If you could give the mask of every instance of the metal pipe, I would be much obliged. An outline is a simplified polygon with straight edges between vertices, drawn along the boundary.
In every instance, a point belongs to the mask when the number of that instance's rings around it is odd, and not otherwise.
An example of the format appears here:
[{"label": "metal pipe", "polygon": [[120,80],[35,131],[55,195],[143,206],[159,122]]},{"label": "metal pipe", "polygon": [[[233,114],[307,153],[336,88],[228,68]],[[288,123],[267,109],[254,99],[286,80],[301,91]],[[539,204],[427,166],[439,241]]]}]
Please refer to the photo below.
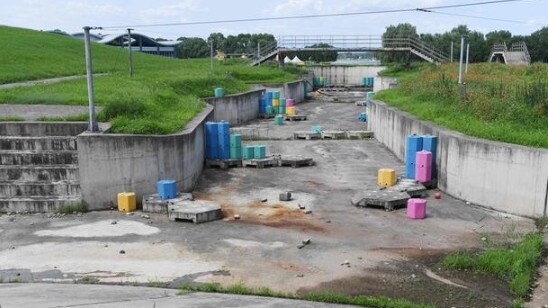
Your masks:
[{"label": "metal pipe", "polygon": [[462,73],[463,65],[464,47],[464,36],[461,36],[460,54],[459,67],[459,73],[458,80],[458,84],[462,84]]},{"label": "metal pipe", "polygon": [[466,74],[468,71],[469,55],[470,46],[469,42],[468,44],[467,42],[466,58],[465,71]]},{"label": "metal pipe", "polygon": [[128,35],[128,44],[129,56],[128,60],[129,62],[128,64],[129,68],[129,77],[132,77],[133,75],[133,64],[132,53],[131,34],[131,30],[133,30],[129,28],[127,29]]},{"label": "metal pipe", "polygon": [[92,66],[92,57],[91,52],[90,31],[91,27],[87,26],[83,27],[84,33],[85,50],[86,72],[88,93],[89,111],[89,121],[88,130],[92,132],[98,132],[98,125],[95,112],[94,99],[93,75]]}]

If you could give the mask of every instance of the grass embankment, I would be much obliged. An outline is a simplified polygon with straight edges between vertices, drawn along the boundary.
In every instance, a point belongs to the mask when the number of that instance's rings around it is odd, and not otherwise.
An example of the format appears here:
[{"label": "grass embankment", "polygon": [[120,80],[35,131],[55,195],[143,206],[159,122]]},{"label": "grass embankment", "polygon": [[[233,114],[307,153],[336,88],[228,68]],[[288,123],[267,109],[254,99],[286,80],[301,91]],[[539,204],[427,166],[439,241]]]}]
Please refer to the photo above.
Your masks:
[{"label": "grass embankment", "polygon": [[[94,78],[96,104],[104,107],[98,116],[99,120],[112,122],[113,132],[156,134],[172,133],[180,129],[203,108],[204,104],[200,98],[212,96],[214,87],[223,87],[228,94],[247,90],[250,82],[283,82],[295,79],[294,74],[268,66],[252,67],[240,61],[214,62],[213,71],[209,69],[209,59],[183,60],[175,59],[134,52],[134,77],[129,79],[127,71],[127,50],[94,43],[92,49],[94,72],[108,73],[107,75]],[[0,26],[0,37],[10,39],[10,48],[0,49],[0,83],[79,74],[85,74],[83,47],[83,41],[69,37],[30,30]],[[87,105],[87,88],[85,78],[52,84],[13,88],[0,91],[0,103],[50,104]],[[76,118],[86,120],[85,114]]]},{"label": "grass embankment", "polygon": [[442,266],[447,269],[475,271],[493,275],[507,282],[511,291],[515,294],[517,307],[529,293],[531,284],[534,280],[536,270],[542,256],[544,246],[542,233],[534,232],[524,236],[522,240],[514,244],[508,245],[506,247],[496,245],[492,247],[488,247],[480,252],[459,252],[447,255],[441,262]]},{"label": "grass embankment", "polygon": [[245,295],[250,295],[294,299],[317,302],[356,305],[373,308],[432,308],[435,306],[427,305],[417,304],[404,300],[396,299],[380,296],[351,296],[329,292],[313,292],[301,294],[297,294],[288,292],[284,292],[274,291],[267,287],[253,288],[248,287],[241,283],[227,286],[222,286],[217,283],[207,283],[198,285],[188,284],[184,284],[178,287],[183,292],[190,291],[194,291],[216,293],[223,293]]},{"label": "grass embankment", "polygon": [[530,66],[511,66],[485,63],[470,65],[468,73],[462,78],[467,84],[467,96],[465,101],[460,100],[457,82],[458,74],[458,64],[432,65],[422,65],[409,69],[408,67],[392,68],[383,74],[399,77],[400,87],[382,91],[374,97],[402,110],[412,113],[420,119],[427,120],[451,129],[476,137],[536,147],[548,148],[548,64],[534,64]]}]

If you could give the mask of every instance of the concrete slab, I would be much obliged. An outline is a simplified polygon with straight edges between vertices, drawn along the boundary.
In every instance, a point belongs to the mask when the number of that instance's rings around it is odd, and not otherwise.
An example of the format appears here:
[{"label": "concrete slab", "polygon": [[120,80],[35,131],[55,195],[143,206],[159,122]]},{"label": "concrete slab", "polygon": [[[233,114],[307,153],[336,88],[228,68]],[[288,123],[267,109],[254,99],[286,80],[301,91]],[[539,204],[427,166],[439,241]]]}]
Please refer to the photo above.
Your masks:
[{"label": "concrete slab", "polygon": [[240,159],[219,159],[215,160],[207,159],[206,162],[206,167],[210,168],[213,167],[217,167],[221,169],[227,169],[231,167],[242,167],[242,160]]},{"label": "concrete slab", "polygon": [[195,223],[202,223],[222,219],[223,216],[220,205],[216,202],[203,200],[183,200],[179,201],[170,201],[168,205],[168,216],[170,221],[182,220],[191,221]]},{"label": "concrete slab", "polygon": [[267,157],[262,159],[244,159],[242,162],[243,167],[255,167],[261,169],[267,167],[277,167],[279,164],[279,159],[276,155],[271,157]]},{"label": "concrete slab", "polygon": [[193,197],[191,193],[178,193],[177,198],[171,199],[161,199],[158,194],[144,195],[142,202],[143,212],[152,213],[168,214],[168,206],[169,202],[175,202],[189,200],[193,200]]},{"label": "concrete slab", "polygon": [[351,202],[353,205],[361,207],[376,206],[384,207],[386,211],[391,211],[398,207],[405,206],[407,201],[410,197],[407,193],[403,192],[385,189],[386,190],[374,190],[361,192],[353,196]]},{"label": "concrete slab", "polygon": [[299,155],[282,155],[284,156],[280,156],[280,166],[289,166],[295,168],[303,166],[313,166],[315,163],[311,157],[307,157]]},{"label": "concrete slab", "polygon": [[195,292],[179,295],[177,290],[172,289],[108,285],[58,284],[1,284],[0,289],[0,304],[3,308],[66,307],[84,306],[101,308],[120,307],[145,308],[156,307],[168,308],[191,307],[213,308],[222,307],[302,307],[306,308],[319,307],[350,307],[352,306],[309,302],[305,301],[242,295],[220,294]]},{"label": "concrete slab", "polygon": [[295,133],[294,131],[293,138],[296,139],[303,139],[307,140],[320,139],[322,135],[318,132],[306,131],[296,131]]}]

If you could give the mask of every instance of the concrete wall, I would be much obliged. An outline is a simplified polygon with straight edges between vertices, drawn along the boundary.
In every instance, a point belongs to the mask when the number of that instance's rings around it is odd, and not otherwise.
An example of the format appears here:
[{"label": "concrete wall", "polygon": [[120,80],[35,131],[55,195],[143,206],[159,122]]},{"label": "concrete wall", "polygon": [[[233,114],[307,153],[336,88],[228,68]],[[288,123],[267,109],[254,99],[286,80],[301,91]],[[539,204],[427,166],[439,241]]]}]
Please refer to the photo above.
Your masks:
[{"label": "concrete wall", "polygon": [[377,76],[379,77],[375,77],[373,90],[374,92],[378,92],[382,90],[387,89],[393,88],[397,86],[398,82],[397,78],[393,77],[385,77]]},{"label": "concrete wall", "polygon": [[244,124],[254,119],[258,118],[259,112],[259,100],[265,90],[259,89],[239,94],[229,95],[217,98],[208,98],[206,101],[214,107],[213,118],[216,121],[226,120],[232,125]]},{"label": "concrete wall", "polygon": [[309,83],[306,87],[307,91],[312,91],[312,87],[309,85],[312,85],[312,76],[307,76],[300,80],[295,81],[286,83],[262,84],[255,85],[251,88],[256,89],[261,89],[267,91],[280,91],[282,97],[290,98],[294,98],[296,104],[303,102],[306,98],[305,88],[305,84]]},{"label": "concrete wall", "polygon": [[363,77],[373,76],[377,76],[378,72],[386,68],[382,66],[338,66],[332,65],[330,66],[316,66],[312,67],[315,76],[326,76],[328,79],[328,84],[333,85],[363,85]]},{"label": "concrete wall", "polygon": [[85,133],[78,135],[78,149],[80,180],[83,200],[87,202],[90,209],[107,209],[116,204],[117,193],[125,191],[136,192],[140,203],[143,194],[155,193],[156,182],[161,179],[173,179],[177,181],[178,189],[182,191],[191,191],[197,182],[204,164],[205,141],[204,122],[212,119],[213,108],[208,104],[205,109],[190,122],[182,132],[170,135],[95,134]]},{"label": "concrete wall", "polygon": [[529,217],[538,217],[546,214],[546,199],[548,195],[548,150],[528,147],[470,137],[463,134],[448,130],[428,122],[417,120],[414,116],[391,107],[379,101],[372,101],[370,105],[369,124],[369,129],[373,131],[376,138],[394,152],[398,158],[404,160],[406,136],[411,133],[436,135],[439,139],[437,160],[438,174],[438,186],[447,193],[461,199],[496,210]]}]

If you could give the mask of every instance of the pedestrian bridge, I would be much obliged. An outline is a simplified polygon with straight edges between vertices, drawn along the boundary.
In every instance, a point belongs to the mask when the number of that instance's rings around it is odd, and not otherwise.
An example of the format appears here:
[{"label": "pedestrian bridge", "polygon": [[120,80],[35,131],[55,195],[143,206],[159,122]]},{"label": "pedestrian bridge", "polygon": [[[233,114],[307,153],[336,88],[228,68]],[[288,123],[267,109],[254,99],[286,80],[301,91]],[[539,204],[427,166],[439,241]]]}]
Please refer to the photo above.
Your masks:
[{"label": "pedestrian bridge", "polygon": [[[311,51],[323,52],[327,51],[346,52],[364,51],[394,53],[408,53],[413,54],[426,61],[434,63],[440,63],[449,61],[449,58],[440,51],[418,39],[414,38],[383,38],[379,36],[353,35],[334,35],[332,36],[282,36],[278,37],[277,42],[264,46],[258,46],[258,50],[252,65],[257,65],[265,61],[273,59],[277,56],[279,61],[283,61],[284,55],[290,52]],[[312,47],[320,44],[327,44],[333,47]]]}]

